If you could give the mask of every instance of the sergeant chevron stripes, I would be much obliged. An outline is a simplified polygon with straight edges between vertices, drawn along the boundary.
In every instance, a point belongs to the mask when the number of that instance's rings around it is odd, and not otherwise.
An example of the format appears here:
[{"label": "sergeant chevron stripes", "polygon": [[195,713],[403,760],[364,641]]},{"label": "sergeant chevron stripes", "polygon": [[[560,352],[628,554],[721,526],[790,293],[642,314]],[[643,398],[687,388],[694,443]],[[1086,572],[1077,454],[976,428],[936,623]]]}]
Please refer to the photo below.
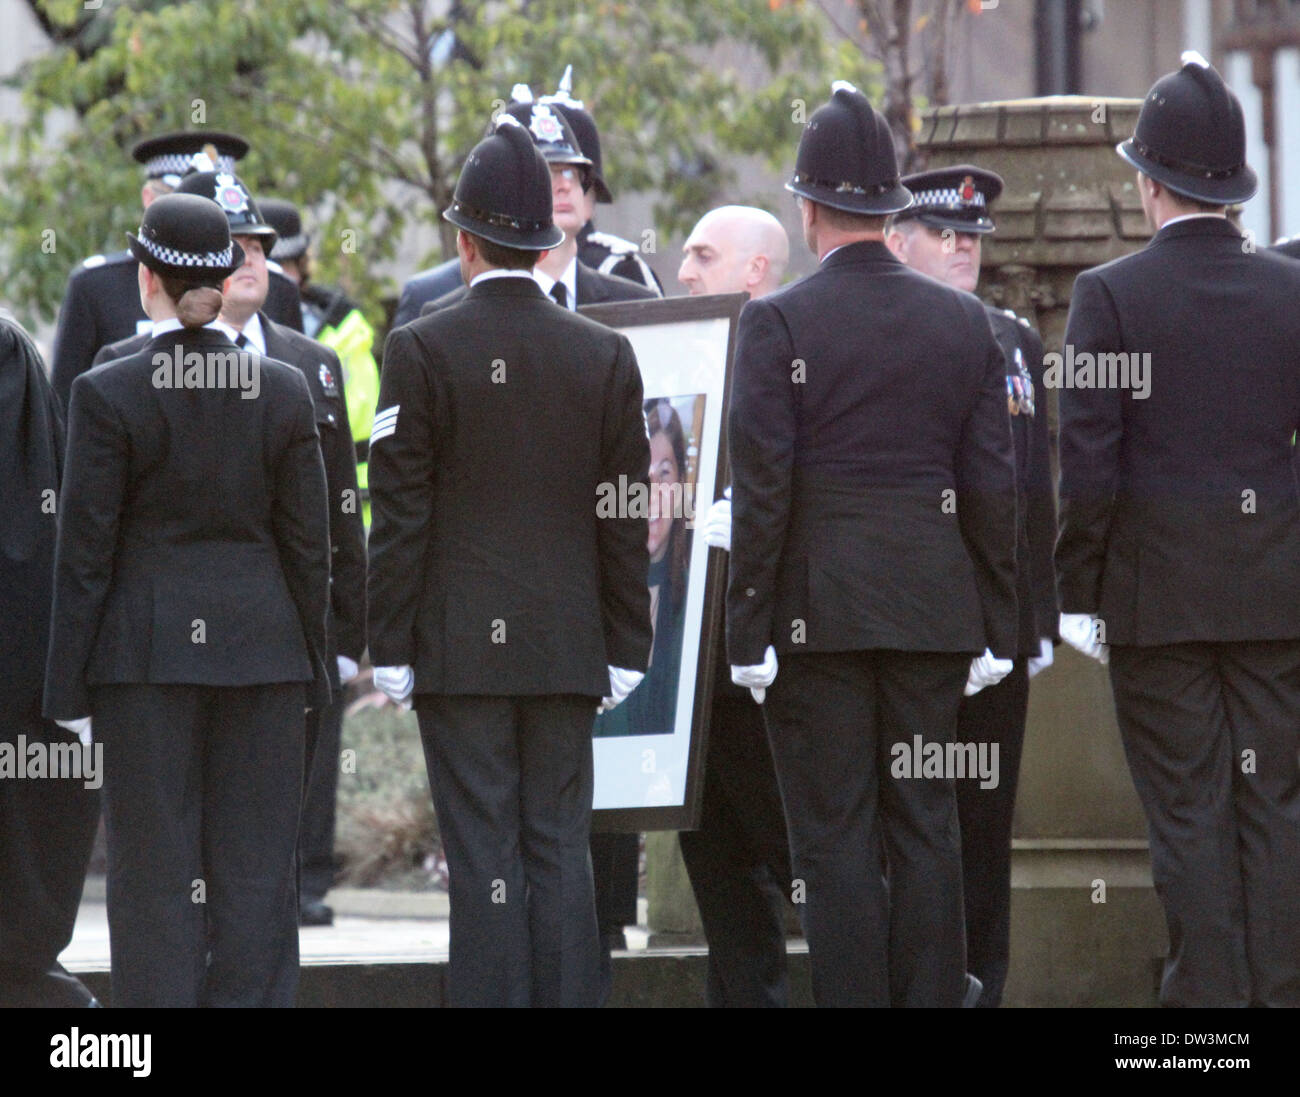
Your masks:
[{"label": "sergeant chevron stripes", "polygon": [[371,447],[381,439],[387,437],[395,432],[400,405],[395,405],[377,413],[374,420],[370,440]]}]

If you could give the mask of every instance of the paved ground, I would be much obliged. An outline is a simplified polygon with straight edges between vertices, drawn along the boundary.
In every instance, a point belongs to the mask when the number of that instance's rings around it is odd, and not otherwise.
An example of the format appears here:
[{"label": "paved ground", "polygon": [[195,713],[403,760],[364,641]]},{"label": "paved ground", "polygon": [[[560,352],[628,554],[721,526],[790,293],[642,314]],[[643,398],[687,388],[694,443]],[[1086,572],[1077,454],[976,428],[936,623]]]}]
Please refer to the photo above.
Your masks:
[{"label": "paved ground", "polygon": [[[304,964],[417,962],[446,959],[448,944],[448,897],[442,892],[411,893],[364,889],[335,889],[326,900],[335,910],[335,925],[300,929],[300,961]],[[108,971],[109,941],[103,876],[90,876],[87,881],[71,945],[60,955],[61,962],[72,972]],[[629,949],[644,950],[648,941],[644,925],[627,929]],[[645,918],[645,899],[638,903],[642,924]]]}]

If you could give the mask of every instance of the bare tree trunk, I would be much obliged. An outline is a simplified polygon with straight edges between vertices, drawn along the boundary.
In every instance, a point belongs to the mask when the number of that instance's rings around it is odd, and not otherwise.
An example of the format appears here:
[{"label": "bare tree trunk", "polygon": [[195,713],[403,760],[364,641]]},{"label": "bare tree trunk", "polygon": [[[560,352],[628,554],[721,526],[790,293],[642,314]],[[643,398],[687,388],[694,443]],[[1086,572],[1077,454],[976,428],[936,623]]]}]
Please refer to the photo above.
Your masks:
[{"label": "bare tree trunk", "polygon": [[[920,6],[911,0],[854,0],[867,31],[864,52],[879,61],[884,69],[884,98],[882,112],[891,129],[901,171],[905,173],[922,169],[925,159],[916,147],[916,95],[918,87],[930,106],[946,105],[950,100],[949,62],[956,21],[965,9],[957,0],[933,0]],[[915,44],[923,50],[920,64],[914,66],[911,55]],[[917,7],[927,8],[923,16],[916,16]]]},{"label": "bare tree trunk", "polygon": [[928,95],[931,106],[940,106],[949,104],[949,47],[955,14],[954,0],[937,0],[933,18],[931,22],[933,39],[926,72]]},{"label": "bare tree trunk", "polygon": [[884,67],[884,98],[882,112],[891,129],[900,166],[906,165],[910,159],[912,106],[911,97],[912,76],[909,65],[912,0],[892,0],[887,14],[884,5],[873,0],[857,0],[859,9],[866,24],[871,48]]},{"label": "bare tree trunk", "polygon": [[[420,84],[420,116],[419,139],[421,155],[427,175],[425,189],[435,209],[440,212],[449,203],[438,153],[439,124],[437,110],[438,87],[435,81],[430,51],[436,36],[434,27],[426,23],[423,0],[409,0],[408,7],[412,31],[418,57],[417,72]],[[439,217],[437,222],[443,254],[454,251],[454,227]]]}]

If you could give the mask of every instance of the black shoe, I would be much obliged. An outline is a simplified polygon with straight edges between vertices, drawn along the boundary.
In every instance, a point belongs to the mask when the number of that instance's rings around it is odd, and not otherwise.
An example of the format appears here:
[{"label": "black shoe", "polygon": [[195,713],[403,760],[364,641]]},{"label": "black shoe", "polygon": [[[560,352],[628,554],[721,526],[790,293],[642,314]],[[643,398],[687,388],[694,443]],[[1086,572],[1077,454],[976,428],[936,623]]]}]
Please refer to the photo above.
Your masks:
[{"label": "black shoe", "polygon": [[974,974],[967,973],[963,1000],[961,1004],[962,1008],[972,1008],[976,1006],[982,995],[984,987],[981,981]]},{"label": "black shoe", "polygon": [[304,927],[329,926],[333,924],[334,914],[333,909],[321,900],[313,900],[303,903],[300,907],[299,925]]}]

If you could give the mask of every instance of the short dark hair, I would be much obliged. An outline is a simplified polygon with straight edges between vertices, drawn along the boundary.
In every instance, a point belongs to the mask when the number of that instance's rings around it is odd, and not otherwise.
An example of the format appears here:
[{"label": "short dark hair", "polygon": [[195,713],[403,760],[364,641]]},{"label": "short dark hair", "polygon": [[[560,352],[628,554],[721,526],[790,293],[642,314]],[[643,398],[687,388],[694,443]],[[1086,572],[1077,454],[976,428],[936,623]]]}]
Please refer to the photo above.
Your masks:
[{"label": "short dark hair", "polygon": [[504,246],[471,233],[474,239],[479,252],[488,263],[497,268],[512,270],[532,270],[540,252]]},{"label": "short dark hair", "polygon": [[1225,210],[1225,203],[1217,203],[1204,201],[1187,196],[1170,188],[1165,188],[1170,190],[1181,206],[1194,209],[1200,213],[1218,213]]},{"label": "short dark hair", "polygon": [[832,226],[845,232],[883,232],[888,218],[884,215],[875,215],[846,211],[820,203],[820,216]]}]

